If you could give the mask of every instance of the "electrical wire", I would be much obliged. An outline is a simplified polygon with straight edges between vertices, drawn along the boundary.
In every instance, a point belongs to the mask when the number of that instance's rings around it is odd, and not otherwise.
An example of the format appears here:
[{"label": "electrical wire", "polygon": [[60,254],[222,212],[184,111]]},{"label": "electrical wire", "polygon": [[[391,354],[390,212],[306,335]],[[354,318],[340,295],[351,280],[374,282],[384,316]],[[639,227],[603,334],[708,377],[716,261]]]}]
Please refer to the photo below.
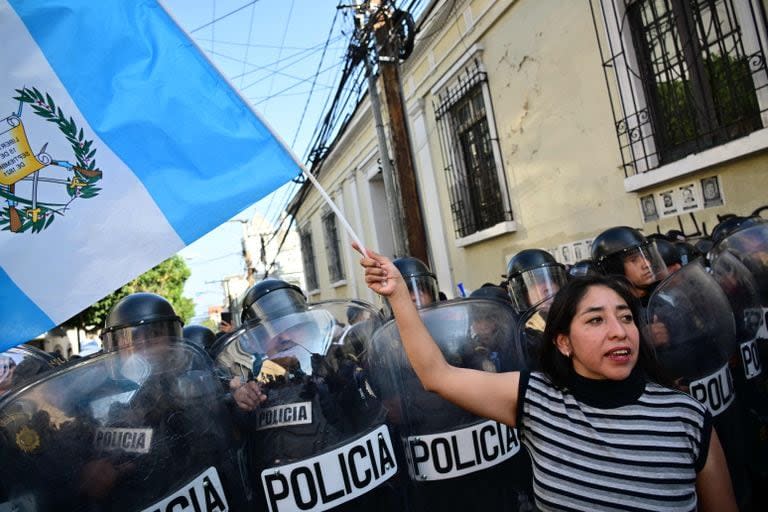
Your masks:
[{"label": "electrical wire", "polygon": [[301,115],[298,126],[295,132],[291,144],[291,148],[295,145],[306,115],[308,107],[311,101],[317,79],[320,73],[321,68],[324,61],[325,57],[338,17],[339,10],[337,9],[335,14],[327,37],[325,46],[321,55],[312,85]]},{"label": "electrical wire", "polygon": [[[217,18],[215,18],[211,21],[204,24],[190,31],[190,34],[197,32],[201,30],[206,27],[214,25],[220,21],[244,9],[249,6],[258,2],[260,0],[254,0],[228,13]],[[214,7],[215,5],[215,0],[214,1]],[[215,6],[214,11],[215,13]]]},{"label": "electrical wire", "polygon": [[[281,42],[281,47],[278,52],[278,60],[280,60],[285,42],[286,37],[291,20],[294,6],[294,0],[291,0],[288,15],[282,37]],[[268,97],[272,92],[274,84],[274,74],[272,74],[272,79],[270,82],[269,88],[267,93]],[[265,104],[262,114],[266,115],[266,110],[269,104]]]}]

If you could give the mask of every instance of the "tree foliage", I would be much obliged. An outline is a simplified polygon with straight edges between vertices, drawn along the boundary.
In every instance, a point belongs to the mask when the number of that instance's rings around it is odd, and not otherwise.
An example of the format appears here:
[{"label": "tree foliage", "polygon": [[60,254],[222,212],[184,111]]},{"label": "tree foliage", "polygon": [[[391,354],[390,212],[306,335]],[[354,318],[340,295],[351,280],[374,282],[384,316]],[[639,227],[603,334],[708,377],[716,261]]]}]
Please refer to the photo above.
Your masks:
[{"label": "tree foliage", "polygon": [[194,305],[193,300],[183,296],[184,285],[191,273],[182,257],[175,255],[156,266],[97,302],[65,323],[70,327],[77,327],[91,333],[101,328],[111,308],[121,299],[130,294],[138,292],[150,292],[163,296],[171,303],[179,317],[186,323],[194,314]]}]

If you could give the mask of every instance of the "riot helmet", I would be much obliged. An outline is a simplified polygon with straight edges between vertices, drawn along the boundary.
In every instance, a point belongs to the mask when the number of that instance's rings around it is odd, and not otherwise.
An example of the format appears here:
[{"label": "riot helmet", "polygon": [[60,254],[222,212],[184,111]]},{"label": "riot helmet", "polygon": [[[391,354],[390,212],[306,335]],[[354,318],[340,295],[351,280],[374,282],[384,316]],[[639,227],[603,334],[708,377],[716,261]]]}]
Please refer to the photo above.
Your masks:
[{"label": "riot helmet", "polygon": [[241,318],[243,322],[255,322],[267,320],[273,320],[289,314],[306,311],[307,307],[306,297],[299,287],[279,279],[269,278],[258,282],[248,290],[244,297]]},{"label": "riot helmet", "polygon": [[679,269],[682,265],[680,254],[671,241],[666,237],[662,235],[650,235],[646,238],[655,242],[657,249],[669,272]]},{"label": "riot helmet", "polygon": [[430,270],[428,266],[418,258],[405,256],[394,260],[393,263],[400,272],[408,288],[412,300],[417,308],[424,307],[437,301],[438,297],[438,289],[436,277]]},{"label": "riot helmet", "polygon": [[592,258],[604,274],[611,275],[622,275],[626,277],[635,289],[644,290],[666,277],[668,273],[663,260],[653,240],[648,240],[636,229],[624,226],[617,226],[605,230],[594,239],[592,246]]},{"label": "riot helmet", "polygon": [[479,288],[470,293],[469,298],[483,298],[500,301],[509,304],[511,301],[510,297],[506,290],[500,286],[490,283],[485,283]]},{"label": "riot helmet", "polygon": [[688,264],[704,255],[695,247],[691,243],[679,241],[674,243],[675,248],[678,252],[680,257],[680,261],[683,266]]},{"label": "riot helmet", "polygon": [[518,313],[522,313],[554,296],[567,281],[567,275],[564,266],[556,261],[552,255],[546,251],[539,249],[524,249],[511,258],[507,266],[507,289],[515,309]]},{"label": "riot helmet", "polygon": [[572,278],[577,278],[590,276],[595,275],[600,275],[601,273],[598,267],[592,260],[588,259],[583,259],[573,264],[568,270],[568,275]]},{"label": "riot helmet", "polygon": [[740,216],[733,215],[724,218],[713,228],[711,236],[712,241],[715,245],[732,233],[740,229],[747,219],[749,218]]},{"label": "riot helmet", "polygon": [[209,352],[216,339],[216,336],[212,330],[202,325],[188,325],[183,328],[183,338],[189,342],[208,352]]},{"label": "riot helmet", "polygon": [[130,346],[139,342],[160,338],[181,338],[183,324],[180,318],[175,312],[172,305],[164,298],[157,294],[140,292],[128,295],[119,301],[110,311],[106,319],[102,338],[104,351],[107,352]]}]

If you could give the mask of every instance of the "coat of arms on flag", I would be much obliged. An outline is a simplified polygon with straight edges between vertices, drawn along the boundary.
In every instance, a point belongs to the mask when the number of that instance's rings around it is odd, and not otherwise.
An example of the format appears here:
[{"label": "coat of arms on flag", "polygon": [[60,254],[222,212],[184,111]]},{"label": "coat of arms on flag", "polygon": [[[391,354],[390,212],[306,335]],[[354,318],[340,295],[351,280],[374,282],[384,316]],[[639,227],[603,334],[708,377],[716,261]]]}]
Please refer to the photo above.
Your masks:
[{"label": "coat of arms on flag", "polygon": [[[103,174],[96,166],[96,149],[73,117],[66,115],[49,94],[44,94],[35,87],[17,89],[18,110],[3,120],[0,126],[0,196],[5,203],[0,212],[0,224],[3,230],[20,233],[30,230],[34,233],[40,232],[49,226],[57,216],[63,216],[75,200],[96,197],[100,190],[98,184]],[[52,122],[58,129],[60,138],[66,139],[66,156],[48,151],[49,141],[38,140],[37,134],[51,132],[35,129],[42,122]]]}]

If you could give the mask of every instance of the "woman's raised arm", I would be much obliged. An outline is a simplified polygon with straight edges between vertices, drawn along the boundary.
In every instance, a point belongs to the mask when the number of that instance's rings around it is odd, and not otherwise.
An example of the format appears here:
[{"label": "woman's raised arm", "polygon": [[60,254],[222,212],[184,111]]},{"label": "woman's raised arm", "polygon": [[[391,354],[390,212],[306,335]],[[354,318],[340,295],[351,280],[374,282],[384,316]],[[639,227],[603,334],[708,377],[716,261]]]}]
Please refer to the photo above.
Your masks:
[{"label": "woman's raised arm", "polygon": [[[520,372],[493,373],[456,367],[449,365],[421,319],[415,306],[412,302],[406,285],[398,270],[389,259],[367,249],[359,263],[365,268],[365,282],[372,291],[388,299],[409,361],[425,389],[436,393],[445,399],[475,414],[513,426],[515,426]],[[353,247],[360,252],[360,247],[353,243]]]}]

